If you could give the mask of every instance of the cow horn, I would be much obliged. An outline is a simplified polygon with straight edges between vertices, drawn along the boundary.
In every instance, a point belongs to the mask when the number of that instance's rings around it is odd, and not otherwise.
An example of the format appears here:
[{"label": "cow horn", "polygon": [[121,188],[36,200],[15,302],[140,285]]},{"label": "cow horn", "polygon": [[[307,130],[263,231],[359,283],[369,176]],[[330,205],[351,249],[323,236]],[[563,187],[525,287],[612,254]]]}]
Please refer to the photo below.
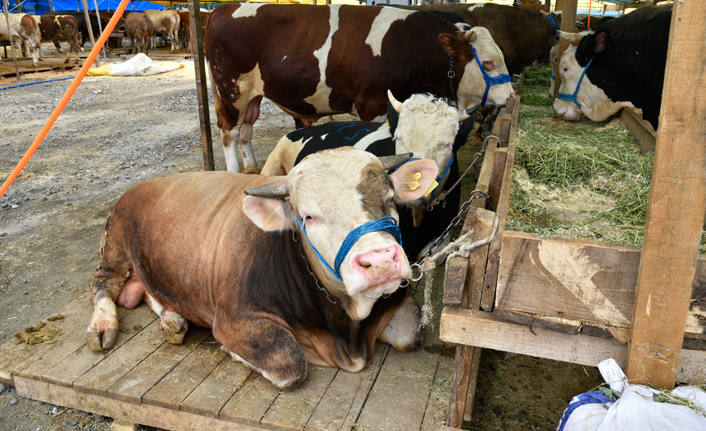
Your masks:
[{"label": "cow horn", "polygon": [[259,197],[272,198],[277,198],[282,199],[289,196],[289,190],[286,184],[286,179],[281,179],[281,180],[273,182],[257,187],[245,190],[244,192],[246,195]]},{"label": "cow horn", "polygon": [[390,90],[388,88],[388,97],[390,102],[394,109],[397,113],[401,113],[402,107],[402,103],[395,99],[395,98]]},{"label": "cow horn", "polygon": [[413,153],[404,153],[402,154],[398,154],[396,155],[379,157],[382,166],[386,171],[390,171],[397,168],[407,162],[413,157]]}]

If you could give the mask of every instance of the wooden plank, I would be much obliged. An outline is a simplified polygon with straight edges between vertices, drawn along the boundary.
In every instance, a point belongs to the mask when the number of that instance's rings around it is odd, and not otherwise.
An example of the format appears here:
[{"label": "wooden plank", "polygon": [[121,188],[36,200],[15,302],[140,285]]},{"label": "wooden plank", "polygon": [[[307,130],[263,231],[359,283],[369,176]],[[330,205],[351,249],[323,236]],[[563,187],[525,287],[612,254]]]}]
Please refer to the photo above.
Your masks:
[{"label": "wooden plank", "polygon": [[[504,311],[528,313],[624,328],[630,328],[640,255],[638,248],[586,240],[554,238],[544,238],[536,235],[506,231],[504,236],[501,257],[501,272],[498,278],[496,307]],[[703,337],[706,332],[706,255],[700,255],[696,261],[696,269],[687,318],[686,333],[693,337]]]},{"label": "wooden plank", "polygon": [[184,411],[205,416],[217,418],[221,409],[237,390],[239,390],[248,377],[253,373],[248,367],[237,361],[228,358],[212,371],[209,375],[181,404],[180,408]]},{"label": "wooden plank", "polygon": [[[500,124],[500,132],[498,136],[501,142],[500,147],[507,147],[509,142],[510,131],[512,120],[511,111],[506,111],[504,109],[501,109],[500,114],[497,119]],[[505,112],[510,112],[506,114]],[[514,102],[518,103],[519,101]]]},{"label": "wooden plank", "polygon": [[669,388],[674,386],[694,277],[706,205],[706,91],[693,91],[706,83],[706,70],[703,66],[706,56],[706,25],[706,10],[701,2],[674,2],[660,117],[643,244],[626,368],[627,377],[639,383]]},{"label": "wooden plank", "polygon": [[203,33],[200,10],[200,0],[189,0],[189,12],[191,39],[196,45],[192,44],[193,55],[198,108],[200,125],[202,149],[204,161],[204,170],[209,171],[215,170],[212,140],[208,98],[207,77],[205,70]]},{"label": "wooden plank", "polygon": [[209,336],[210,331],[199,327],[188,329],[182,345],[175,345],[165,342],[152,352],[144,355],[140,363],[130,370],[125,372],[119,379],[106,388],[106,393],[110,396],[120,400],[139,404],[144,401],[142,396],[146,393],[176,366],[205,339]]},{"label": "wooden plank", "polygon": [[502,321],[490,313],[447,307],[442,312],[440,328],[440,338],[444,341],[545,358],[584,365],[595,366],[604,359],[612,357],[620,364],[625,363],[626,347],[618,341],[598,338],[580,334],[569,335],[538,328],[530,330],[527,326]]},{"label": "wooden plank", "polygon": [[649,153],[654,153],[656,140],[656,133],[651,124],[645,121],[631,108],[623,108],[620,112],[619,117],[628,130],[633,133],[638,140],[640,146],[640,150],[643,155]]},{"label": "wooden plank", "polygon": [[507,212],[509,205],[515,154],[515,146],[519,108],[521,102],[521,98],[518,94],[515,106],[515,110],[513,113],[511,129],[500,195],[496,209],[496,215],[499,220],[498,232],[490,244],[487,264],[483,286],[481,305],[482,310],[492,311],[495,299],[495,292],[497,281],[499,266],[499,257],[503,234],[505,227]]},{"label": "wooden plank", "polygon": [[432,385],[430,397],[425,409],[423,422],[422,423],[421,431],[435,431],[439,429],[439,424],[443,424],[445,421],[449,395],[450,383],[453,372],[454,363],[450,358],[440,357]]},{"label": "wooden plank", "polygon": [[73,388],[79,391],[100,395],[105,394],[106,390],[165,342],[160,321],[156,320],[101,362],[98,367],[93,368],[75,380]]},{"label": "wooden plank", "polygon": [[[144,327],[156,319],[156,315],[145,305],[134,310],[128,310],[122,307],[118,307],[118,314],[120,326],[114,349],[106,352],[97,352],[86,348],[85,331],[78,331],[57,344],[57,348],[51,350],[41,357],[34,360],[32,364],[16,372],[26,378],[31,378],[42,381],[46,381],[65,386],[71,386],[75,379],[103,360],[108,355],[135,335]],[[86,325],[87,321],[82,323]]]},{"label": "wooden plank", "polygon": [[260,423],[264,427],[273,429],[304,430],[314,411],[321,400],[338,371],[338,368],[308,365],[306,382],[291,391],[282,392],[270,408]]},{"label": "wooden plank", "polygon": [[180,361],[171,360],[178,364],[141,398],[143,403],[178,410],[181,402],[225,359],[230,359],[228,354],[220,349],[220,344],[210,335],[211,331],[204,328],[192,328],[188,330],[194,334],[192,339],[182,345],[180,350],[190,352]]},{"label": "wooden plank", "polygon": [[117,418],[125,423],[133,423],[170,430],[198,430],[221,431],[257,431],[261,429],[249,426],[179,411],[143,404],[135,404],[118,400],[108,397],[76,391],[66,387],[19,377],[16,380],[18,394],[23,397],[69,408],[77,409],[107,417]]},{"label": "wooden plank", "polygon": [[566,319],[552,319],[545,316],[527,313],[515,312],[506,311],[496,307],[492,314],[503,320],[524,325],[533,328],[540,328],[572,335],[578,333],[595,337],[609,339],[615,339],[625,344],[629,336],[629,330],[622,328],[619,329],[595,326],[578,321]]},{"label": "wooden plank", "polygon": [[30,363],[35,358],[54,348],[56,344],[63,338],[77,332],[85,335],[85,328],[92,313],[92,307],[87,299],[72,301],[65,307],[58,312],[66,317],[62,320],[58,320],[51,323],[58,328],[61,332],[54,340],[30,346],[23,344],[17,345],[7,351],[0,359],[0,383],[14,386],[13,379],[13,372],[26,364]]},{"label": "wooden plank", "polygon": [[682,349],[679,355],[679,361],[677,369],[676,380],[678,382],[694,385],[702,385],[706,384],[706,351],[688,350]]},{"label": "wooden plank", "polygon": [[491,209],[496,212],[500,198],[503,182],[507,157],[507,148],[498,148],[493,154],[493,159],[492,170],[488,189],[488,193],[491,197]]},{"label": "wooden plank", "polygon": [[264,416],[281,391],[270,382],[258,373],[253,373],[243,385],[241,388],[220,411],[219,416],[222,419],[254,426],[259,426],[261,420]]},{"label": "wooden plank", "polygon": [[[379,375],[382,366],[391,348],[388,344],[376,343],[374,355],[361,373],[348,373],[340,370],[306,426],[311,429],[348,430],[352,424],[356,423],[367,400],[370,392]],[[355,391],[351,403],[350,396]]]},{"label": "wooden plank", "polygon": [[426,352],[422,350],[415,352],[399,352],[392,349],[388,354],[373,388],[357,422],[357,429],[383,429],[387,431],[406,431],[420,429],[423,420],[424,408],[428,401],[434,376],[438,362],[438,356]]}]

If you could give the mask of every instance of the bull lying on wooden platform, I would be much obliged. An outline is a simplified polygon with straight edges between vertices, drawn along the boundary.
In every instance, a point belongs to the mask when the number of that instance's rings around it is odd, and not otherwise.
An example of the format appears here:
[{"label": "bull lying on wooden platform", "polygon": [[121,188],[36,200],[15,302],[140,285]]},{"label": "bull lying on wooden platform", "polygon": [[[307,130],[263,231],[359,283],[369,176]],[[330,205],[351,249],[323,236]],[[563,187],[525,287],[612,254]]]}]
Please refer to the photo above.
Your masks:
[{"label": "bull lying on wooden platform", "polygon": [[[377,338],[403,351],[419,348],[424,332],[419,329],[420,309],[408,288],[399,288],[401,280],[412,276],[408,260],[398,243],[396,204],[417,200],[428,190],[437,174],[436,164],[428,160],[408,162],[410,155],[379,158],[351,147],[312,154],[283,178],[220,172],[189,173],[146,181],[131,188],[117,202],[107,222],[101,242],[99,267],[90,286],[95,309],[88,328],[87,345],[94,351],[113,347],[119,327],[115,303],[130,308],[144,299],[161,318],[168,341],[177,343],[186,331],[185,319],[199,326],[212,327],[214,337],[234,356],[282,389],[292,389],[306,378],[307,364],[335,366],[351,372],[360,371],[371,358]],[[386,173],[401,165],[393,174]]]}]

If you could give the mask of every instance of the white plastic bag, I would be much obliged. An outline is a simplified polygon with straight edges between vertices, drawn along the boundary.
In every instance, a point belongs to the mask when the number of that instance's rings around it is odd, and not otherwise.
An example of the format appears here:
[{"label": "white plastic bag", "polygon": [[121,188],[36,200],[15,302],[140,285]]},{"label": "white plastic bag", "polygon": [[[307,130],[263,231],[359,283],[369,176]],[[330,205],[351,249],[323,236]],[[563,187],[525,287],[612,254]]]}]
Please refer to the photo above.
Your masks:
[{"label": "white plastic bag", "polygon": [[153,61],[143,53],[139,53],[132,58],[122,63],[111,64],[109,68],[109,74],[112,76],[130,76],[141,75],[144,70],[153,65]]},{"label": "white plastic bag", "polygon": [[690,400],[695,407],[691,408],[687,406],[655,401],[652,396],[661,392],[642,385],[628,385],[624,374],[612,357],[598,365],[603,377],[610,386],[612,391],[618,392],[619,397],[610,399],[608,394],[599,391],[581,394],[573,398],[562,416],[557,431],[648,431],[652,430],[667,431],[680,431],[684,430],[695,431],[706,430],[706,392],[692,386],[680,386],[669,393],[673,395]]}]

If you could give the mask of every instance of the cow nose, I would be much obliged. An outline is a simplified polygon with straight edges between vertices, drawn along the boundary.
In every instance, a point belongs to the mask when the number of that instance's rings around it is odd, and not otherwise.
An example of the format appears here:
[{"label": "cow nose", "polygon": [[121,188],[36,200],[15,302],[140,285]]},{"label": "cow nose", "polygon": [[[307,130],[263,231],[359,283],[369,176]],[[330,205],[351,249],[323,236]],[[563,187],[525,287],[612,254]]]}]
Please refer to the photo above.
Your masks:
[{"label": "cow nose", "polygon": [[399,245],[395,244],[390,246],[378,249],[355,257],[352,263],[354,269],[363,274],[369,279],[390,279],[400,277],[401,273],[401,269],[404,253]]},{"label": "cow nose", "polygon": [[511,98],[515,98],[516,96],[516,95],[514,92],[510,94],[509,97]]},{"label": "cow nose", "polygon": [[563,114],[558,114],[554,117],[559,120],[563,120],[563,116],[564,118]]}]

